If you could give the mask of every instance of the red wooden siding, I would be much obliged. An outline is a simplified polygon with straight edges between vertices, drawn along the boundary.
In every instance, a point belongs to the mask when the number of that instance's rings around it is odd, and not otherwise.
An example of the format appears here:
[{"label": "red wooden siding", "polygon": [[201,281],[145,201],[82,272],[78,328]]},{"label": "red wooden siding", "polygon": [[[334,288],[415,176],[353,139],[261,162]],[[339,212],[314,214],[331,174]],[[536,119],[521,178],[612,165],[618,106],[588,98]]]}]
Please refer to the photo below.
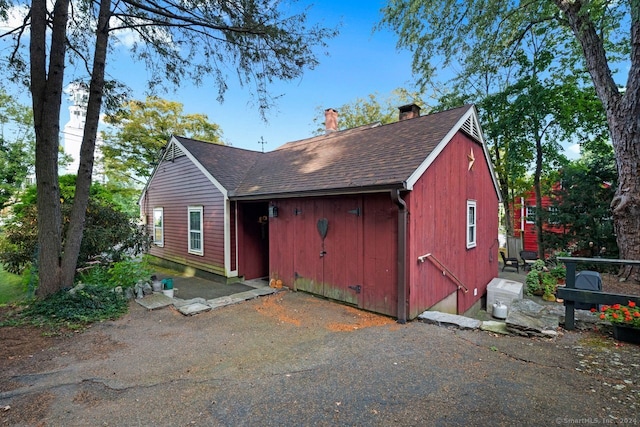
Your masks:
[{"label": "red wooden siding", "polygon": [[[526,214],[526,210],[527,206],[532,207],[536,207],[535,191],[533,189],[526,192],[523,197],[518,199],[513,205],[514,231],[515,236],[521,236],[524,250],[529,251],[538,252],[536,223],[527,221]],[[543,224],[543,228],[546,232],[563,233],[564,231],[562,227],[557,227],[547,224]],[[554,204],[550,196],[542,196],[542,208],[547,209]],[[560,183],[553,186],[554,191],[559,190]],[[516,234],[518,230],[522,234]]]},{"label": "red wooden siding", "polygon": [[[270,219],[270,265],[271,277],[282,279],[285,285],[352,304],[368,310],[395,316],[397,303],[395,241],[394,235],[396,215],[392,213],[393,206],[389,195],[368,195],[355,197],[309,198],[278,200],[273,202],[278,208],[278,217]],[[318,230],[318,219],[328,219],[328,230],[324,242]]]},{"label": "red wooden siding", "polygon": [[[414,186],[413,190],[406,198],[409,208],[409,241],[408,255],[410,286],[409,318],[413,318],[451,294],[457,292],[457,311],[462,313],[471,307],[486,291],[486,286],[497,274],[498,265],[497,260],[498,200],[493,184],[490,171],[483,157],[482,148],[463,134],[458,132]],[[467,220],[467,200],[476,200],[477,218],[476,247],[467,249],[466,244]],[[456,283],[430,260],[420,263],[417,258],[428,253],[432,254],[460,279],[469,290],[466,294],[457,290]],[[475,161],[472,169],[468,171],[470,149],[474,151]]]},{"label": "red wooden siding", "polygon": [[[146,213],[149,230],[153,229],[153,208],[160,207],[164,209],[164,247],[151,246],[150,253],[155,256],[185,265],[223,275],[225,274],[224,244],[224,196],[185,155],[172,161],[165,161],[158,168],[150,184],[142,201],[142,209]],[[203,206],[203,256],[188,254],[188,206]],[[188,183],[187,190],[184,183]]]}]

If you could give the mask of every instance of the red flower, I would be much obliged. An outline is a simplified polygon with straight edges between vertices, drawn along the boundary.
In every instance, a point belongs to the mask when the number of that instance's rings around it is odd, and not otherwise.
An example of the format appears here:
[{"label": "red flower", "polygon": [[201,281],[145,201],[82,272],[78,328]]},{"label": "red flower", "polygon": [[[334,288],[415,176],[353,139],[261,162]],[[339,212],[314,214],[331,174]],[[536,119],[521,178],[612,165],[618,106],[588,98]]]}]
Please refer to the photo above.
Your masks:
[{"label": "red flower", "polygon": [[619,305],[621,304],[615,304],[610,308],[613,308],[615,310],[619,310],[621,306]]},{"label": "red flower", "polygon": [[618,313],[613,313],[612,316],[614,319],[618,319],[619,317]]},{"label": "red flower", "polygon": [[590,310],[592,312],[596,312],[596,309],[592,307]]},{"label": "red flower", "polygon": [[633,301],[629,301],[628,306],[632,308],[635,307],[636,307],[636,303]]},{"label": "red flower", "polygon": [[634,317],[639,318],[640,318],[640,312],[636,312],[638,311],[634,312]]},{"label": "red flower", "polygon": [[606,318],[605,314],[601,314],[600,317],[601,320],[604,320]]}]

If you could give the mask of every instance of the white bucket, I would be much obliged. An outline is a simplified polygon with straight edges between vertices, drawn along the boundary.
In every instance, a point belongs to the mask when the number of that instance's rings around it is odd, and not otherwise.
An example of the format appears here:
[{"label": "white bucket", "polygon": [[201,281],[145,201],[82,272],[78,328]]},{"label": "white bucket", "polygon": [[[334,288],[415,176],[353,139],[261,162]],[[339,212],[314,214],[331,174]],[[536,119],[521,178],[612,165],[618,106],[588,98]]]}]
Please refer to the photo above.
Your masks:
[{"label": "white bucket", "polygon": [[174,289],[166,289],[162,291],[164,295],[168,297],[173,298],[174,294]]}]

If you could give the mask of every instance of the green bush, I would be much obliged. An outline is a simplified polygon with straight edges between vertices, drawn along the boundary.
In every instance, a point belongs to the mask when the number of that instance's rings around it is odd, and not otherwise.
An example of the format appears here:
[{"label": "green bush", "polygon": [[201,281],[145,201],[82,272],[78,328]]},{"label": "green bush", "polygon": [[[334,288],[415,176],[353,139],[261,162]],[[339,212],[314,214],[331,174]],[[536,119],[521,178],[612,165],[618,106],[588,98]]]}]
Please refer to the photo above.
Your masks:
[{"label": "green bush", "polygon": [[[146,251],[150,243],[150,238],[143,228],[134,224],[137,219],[122,211],[111,200],[112,196],[98,184],[94,184],[91,189],[91,195],[86,213],[85,226],[77,267],[82,267],[98,257],[102,257],[108,262],[121,260],[125,256],[137,255]],[[4,237],[0,244],[0,261],[7,271],[19,274],[37,258],[37,215],[35,190],[29,189],[22,198],[22,202],[14,207],[13,216],[6,225]],[[75,176],[66,175],[60,178],[63,236],[68,226],[75,188]]]},{"label": "green bush", "polygon": [[22,310],[12,319],[11,324],[28,324],[58,328],[81,329],[92,323],[105,320],[117,319],[128,311],[128,302],[122,294],[108,287],[97,285],[80,285],[72,289],[61,290],[44,299],[34,300]]},{"label": "green bush", "polygon": [[152,272],[145,260],[126,259],[114,263],[109,267],[98,265],[87,270],[79,275],[78,281],[82,283],[98,285],[103,285],[109,288],[114,288],[120,286],[124,288],[132,287],[140,281],[149,281]]}]

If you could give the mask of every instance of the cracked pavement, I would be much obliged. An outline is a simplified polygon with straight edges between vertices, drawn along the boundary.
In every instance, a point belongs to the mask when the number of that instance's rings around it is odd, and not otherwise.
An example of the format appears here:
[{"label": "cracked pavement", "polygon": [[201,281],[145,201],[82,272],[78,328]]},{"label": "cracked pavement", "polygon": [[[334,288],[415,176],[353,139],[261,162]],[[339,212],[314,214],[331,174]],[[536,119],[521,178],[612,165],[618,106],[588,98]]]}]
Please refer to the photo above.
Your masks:
[{"label": "cracked pavement", "polygon": [[52,341],[51,345],[29,356],[2,361],[0,377],[0,425],[29,426],[120,426],[143,425],[169,426],[394,425],[536,425],[590,423],[639,424],[640,346],[622,345],[598,332],[565,332],[555,339],[534,339],[434,326],[414,321],[402,326],[387,318],[301,293],[284,292],[188,317],[170,309],[147,311],[133,302],[129,314],[117,321],[100,323],[81,334]]}]

